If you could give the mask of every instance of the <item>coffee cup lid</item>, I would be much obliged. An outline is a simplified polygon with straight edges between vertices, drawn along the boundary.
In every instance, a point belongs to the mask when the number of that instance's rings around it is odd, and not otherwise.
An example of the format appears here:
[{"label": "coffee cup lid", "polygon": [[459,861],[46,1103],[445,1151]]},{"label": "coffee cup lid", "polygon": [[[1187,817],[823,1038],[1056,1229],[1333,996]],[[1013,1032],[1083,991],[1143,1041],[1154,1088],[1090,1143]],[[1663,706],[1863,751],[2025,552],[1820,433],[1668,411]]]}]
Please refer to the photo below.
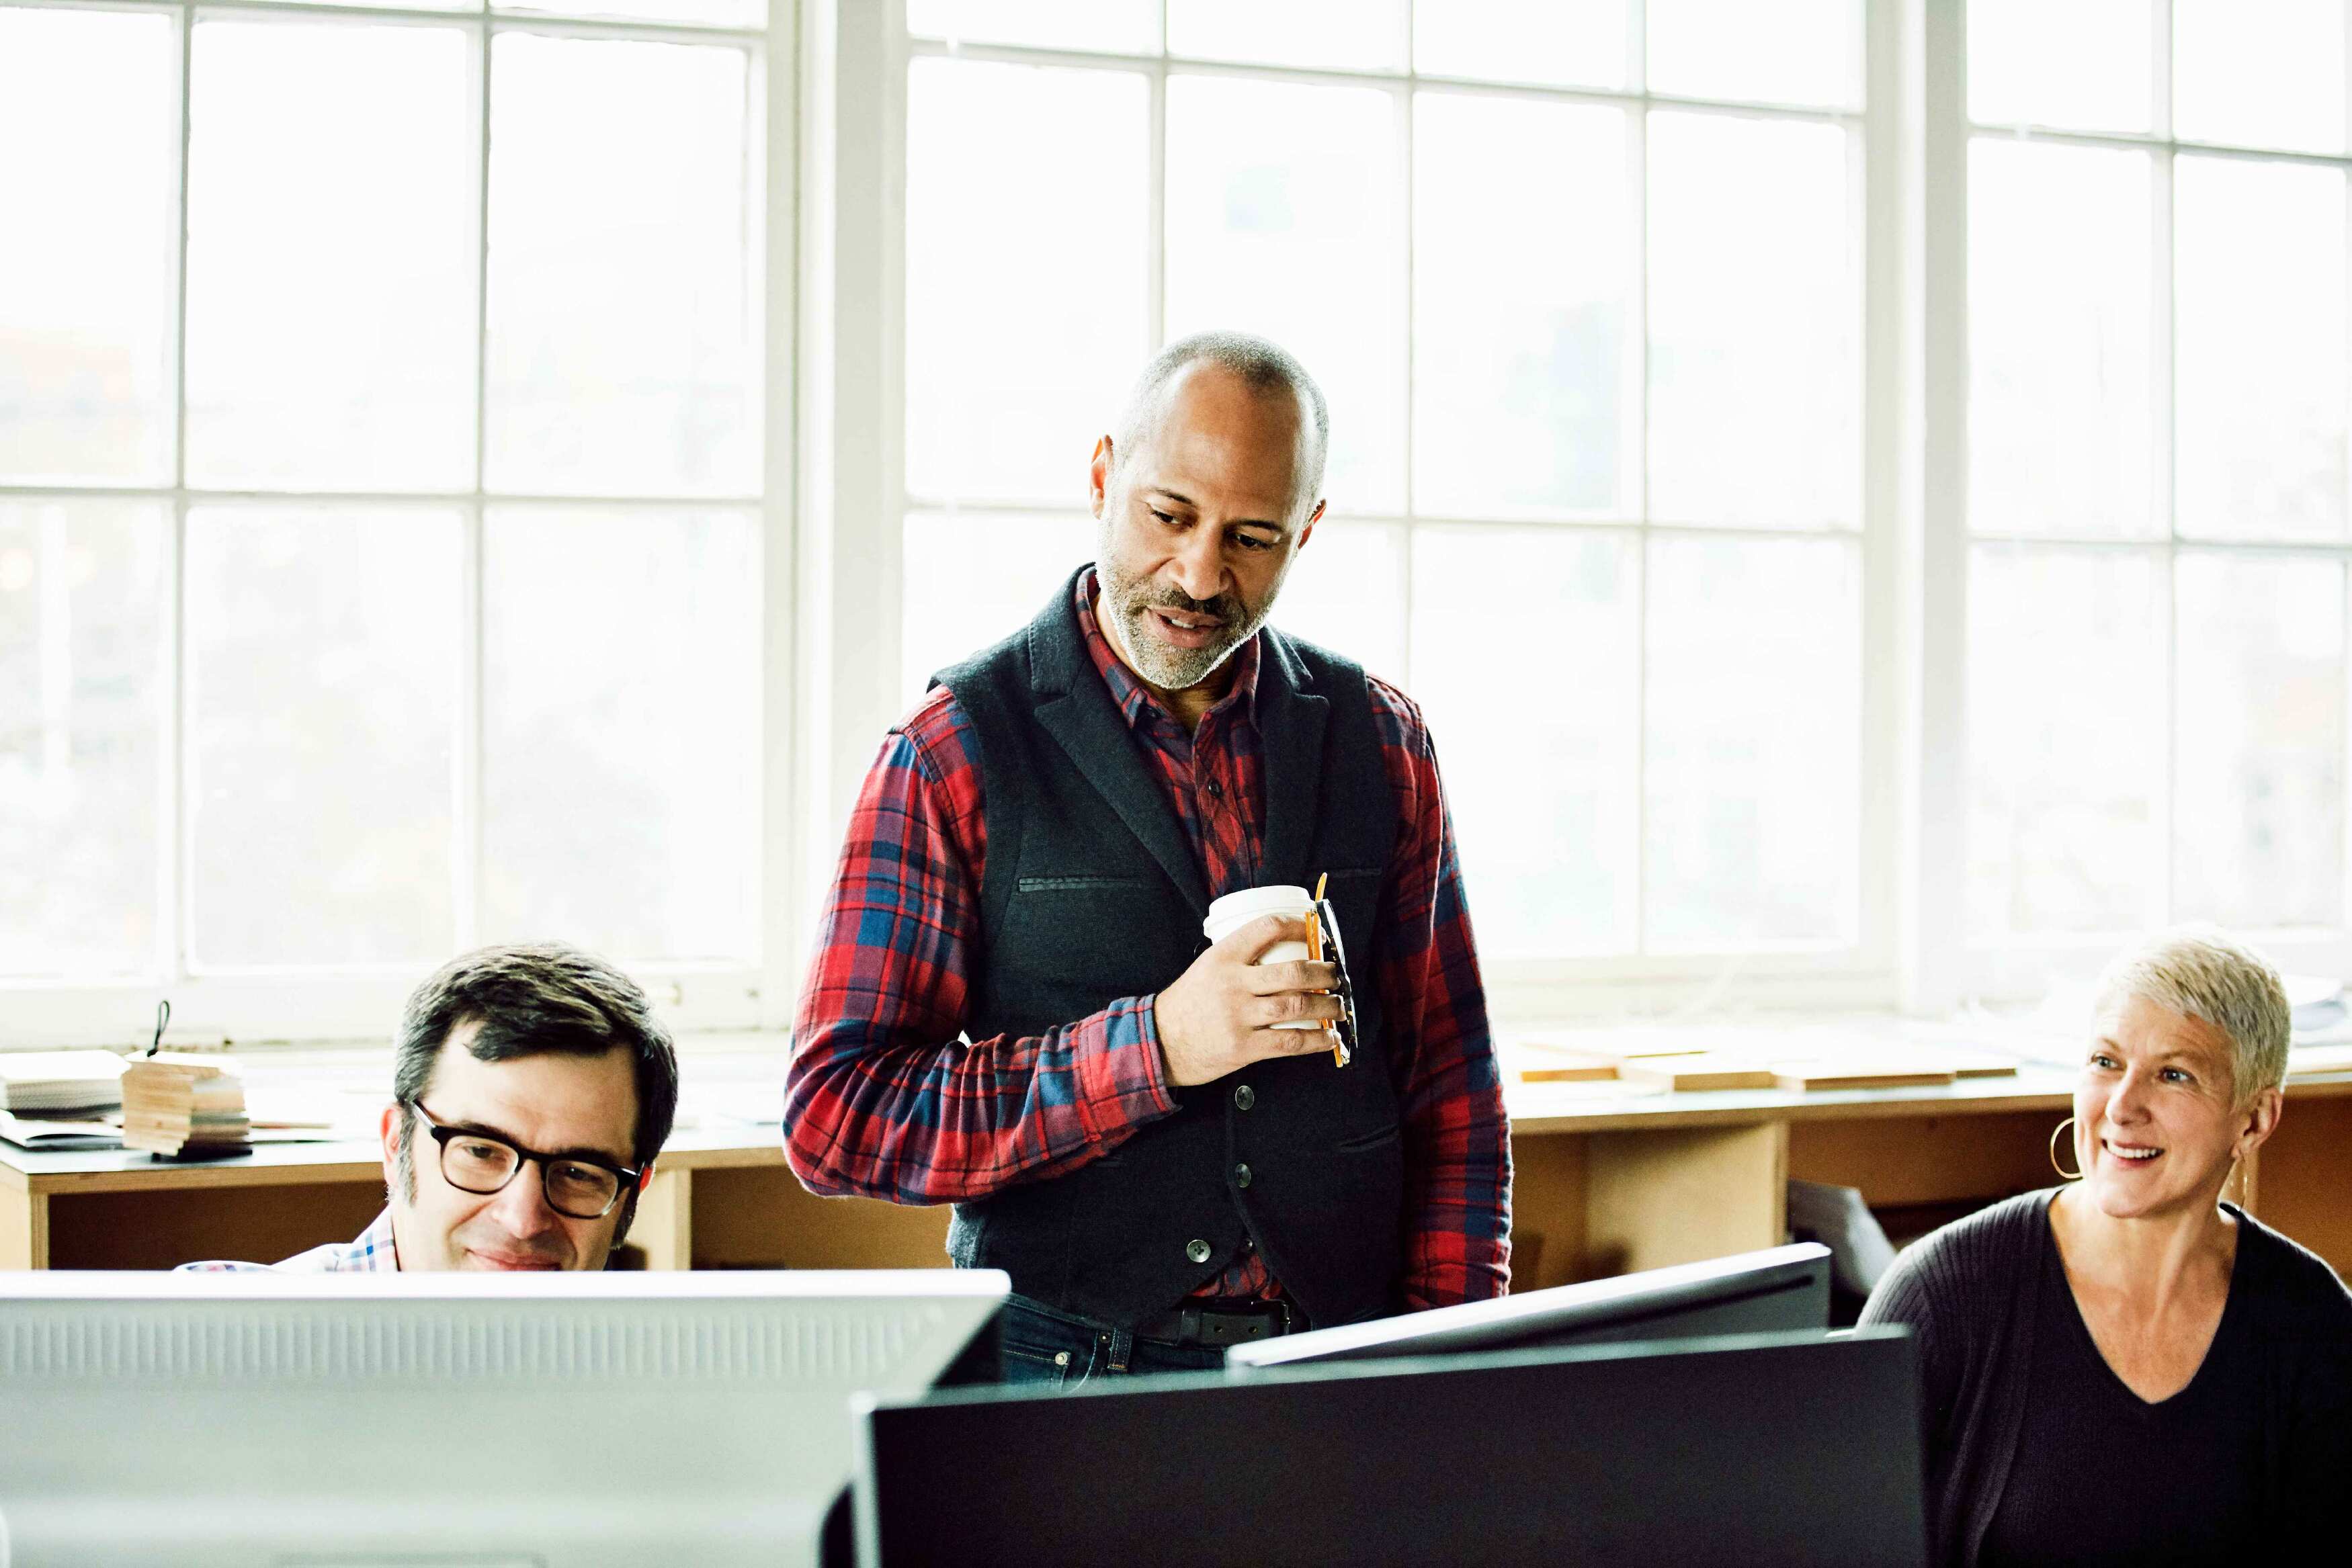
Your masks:
[{"label": "coffee cup lid", "polygon": [[1209,908],[1206,924],[1230,930],[1265,915],[1282,914],[1302,916],[1312,905],[1311,894],[1306,887],[1287,884],[1276,884],[1234,892],[1213,901]]}]

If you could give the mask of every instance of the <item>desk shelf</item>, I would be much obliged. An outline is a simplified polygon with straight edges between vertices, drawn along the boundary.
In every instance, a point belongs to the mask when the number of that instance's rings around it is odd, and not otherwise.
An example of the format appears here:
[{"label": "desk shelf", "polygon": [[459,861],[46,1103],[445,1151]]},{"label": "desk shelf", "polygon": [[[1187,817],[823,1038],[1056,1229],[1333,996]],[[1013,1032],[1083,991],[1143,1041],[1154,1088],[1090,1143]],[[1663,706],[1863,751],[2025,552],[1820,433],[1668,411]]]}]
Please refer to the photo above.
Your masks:
[{"label": "desk shelf", "polygon": [[[1801,1093],[1784,1090],[1629,1095],[1602,1085],[1514,1085],[1516,1284],[1525,1290],[1774,1245],[1786,1239],[1785,1180],[1790,1176],[1857,1187],[1874,1208],[1969,1207],[2053,1183],[2047,1142],[2070,1103],[2072,1073],[2031,1064],[2016,1077],[1934,1087]],[[162,1268],[201,1257],[269,1260],[356,1235],[383,1202],[383,1163],[373,1143],[265,1146],[228,1161],[184,1164],[119,1152],[37,1155],[0,1145],[0,1267]],[[948,1210],[814,1197],[785,1167],[775,1127],[735,1126],[681,1130],[666,1151],[630,1239],[653,1267],[943,1267]],[[2242,1183],[2246,1207],[2348,1273],[2352,1264],[2352,1071],[2292,1082],[2282,1127]]]}]

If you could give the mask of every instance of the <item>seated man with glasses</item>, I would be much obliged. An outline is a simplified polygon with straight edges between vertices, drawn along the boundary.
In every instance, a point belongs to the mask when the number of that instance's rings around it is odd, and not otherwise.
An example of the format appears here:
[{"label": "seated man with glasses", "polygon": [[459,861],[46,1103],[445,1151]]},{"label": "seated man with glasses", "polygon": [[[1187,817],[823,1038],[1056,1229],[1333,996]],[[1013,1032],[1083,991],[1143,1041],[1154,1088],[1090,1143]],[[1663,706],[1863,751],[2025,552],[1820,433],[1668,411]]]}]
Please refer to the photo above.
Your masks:
[{"label": "seated man with glasses", "polygon": [[[601,1270],[625,1234],[675,1115],[678,1077],[674,1047],[640,988],[604,961],[566,946],[548,946],[489,947],[453,959],[409,997],[396,1045],[393,1099],[380,1123],[389,1206],[355,1241],[318,1247],[273,1266],[283,1270]],[[256,1269],[264,1265],[217,1262],[185,1265],[192,1270]]]}]

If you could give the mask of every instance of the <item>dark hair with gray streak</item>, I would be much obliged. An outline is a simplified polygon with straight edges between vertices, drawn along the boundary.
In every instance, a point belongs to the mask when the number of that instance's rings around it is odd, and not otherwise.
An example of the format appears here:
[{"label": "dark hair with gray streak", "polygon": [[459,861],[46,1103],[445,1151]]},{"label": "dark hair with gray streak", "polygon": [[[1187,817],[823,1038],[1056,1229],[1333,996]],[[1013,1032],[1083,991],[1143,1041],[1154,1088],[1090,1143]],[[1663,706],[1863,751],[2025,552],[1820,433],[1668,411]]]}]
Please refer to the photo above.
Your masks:
[{"label": "dark hair with gray streak", "polygon": [[[415,1199],[415,1175],[411,1157],[415,1124],[412,1108],[429,1090],[436,1061],[454,1030],[478,1021],[467,1049],[477,1060],[492,1063],[551,1051],[591,1058],[623,1050],[632,1057],[637,1105],[631,1163],[640,1168],[658,1154],[671,1130],[679,1090],[676,1049],[641,988],[605,960],[562,944],[488,946],[453,959],[421,984],[407,1000],[395,1043],[394,1093],[403,1111],[397,1171],[405,1198]],[[625,1237],[635,1213],[636,1192],[627,1194],[614,1242]]]},{"label": "dark hair with gray streak", "polygon": [[1298,499],[1319,498],[1328,444],[1328,412],[1323,393],[1299,361],[1271,340],[1238,332],[1212,330],[1193,334],[1167,345],[1148,363],[1136,381],[1114,435],[1114,463],[1122,465],[1159,420],[1165,386],[1180,371],[1198,361],[1210,361],[1233,373],[1256,392],[1287,392],[1305,404],[1303,429],[1312,434],[1303,444],[1298,471]]}]

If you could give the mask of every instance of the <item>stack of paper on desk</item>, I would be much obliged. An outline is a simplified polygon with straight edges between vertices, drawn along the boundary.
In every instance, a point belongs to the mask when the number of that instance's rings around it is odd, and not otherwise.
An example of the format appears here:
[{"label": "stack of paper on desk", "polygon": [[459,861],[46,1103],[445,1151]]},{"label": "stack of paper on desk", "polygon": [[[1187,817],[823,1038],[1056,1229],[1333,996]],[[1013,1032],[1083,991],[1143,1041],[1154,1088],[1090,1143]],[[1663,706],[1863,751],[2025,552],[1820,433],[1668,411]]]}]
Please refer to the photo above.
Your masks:
[{"label": "stack of paper on desk", "polygon": [[135,1060],[123,1073],[123,1146],[164,1155],[236,1148],[247,1143],[248,1129],[242,1079],[230,1064],[213,1057],[162,1052]]},{"label": "stack of paper on desk", "polygon": [[1507,1042],[1506,1051],[1515,1065],[1517,1078],[1526,1082],[1609,1082],[1619,1078],[1617,1061],[1556,1042],[1554,1039],[1539,1036],[1524,1036]]},{"label": "stack of paper on desk", "polygon": [[1948,1085],[1958,1076],[1953,1067],[1914,1053],[1906,1058],[1853,1056],[1776,1063],[1773,1075],[1779,1086],[1801,1091],[1811,1091]]},{"label": "stack of paper on desk", "polygon": [[125,1065],[122,1059],[104,1050],[0,1053],[0,1111],[57,1113],[109,1110],[121,1103],[121,1079]]},{"label": "stack of paper on desk", "polygon": [[22,1116],[0,1111],[0,1139],[31,1152],[81,1152],[121,1148],[121,1138],[117,1125],[107,1120]]},{"label": "stack of paper on desk", "polygon": [[1697,1052],[1627,1058],[1618,1062],[1619,1078],[1629,1082],[1662,1084],[1672,1092],[1770,1088],[1776,1086],[1773,1071],[1752,1057],[1728,1053]]}]

